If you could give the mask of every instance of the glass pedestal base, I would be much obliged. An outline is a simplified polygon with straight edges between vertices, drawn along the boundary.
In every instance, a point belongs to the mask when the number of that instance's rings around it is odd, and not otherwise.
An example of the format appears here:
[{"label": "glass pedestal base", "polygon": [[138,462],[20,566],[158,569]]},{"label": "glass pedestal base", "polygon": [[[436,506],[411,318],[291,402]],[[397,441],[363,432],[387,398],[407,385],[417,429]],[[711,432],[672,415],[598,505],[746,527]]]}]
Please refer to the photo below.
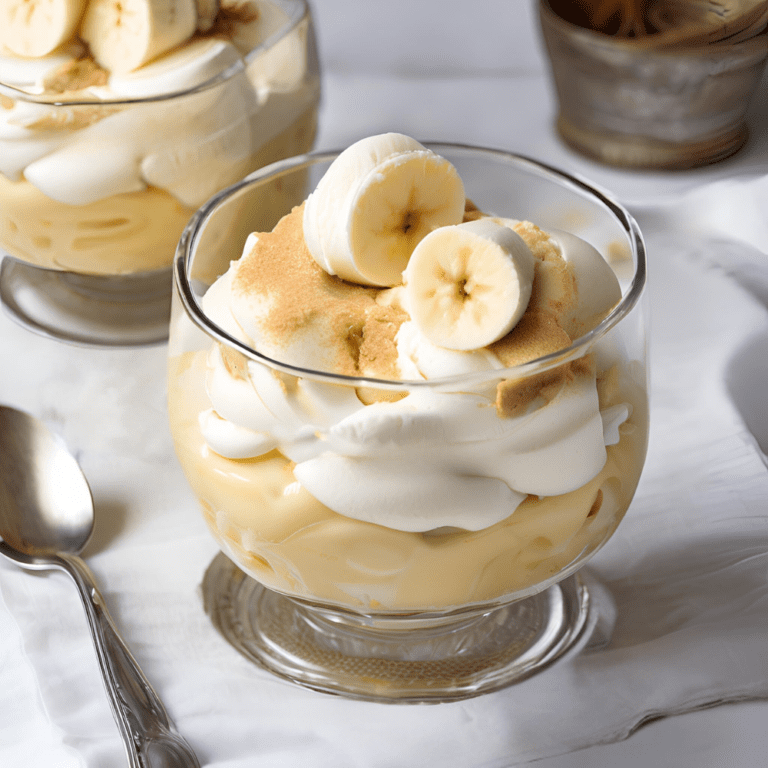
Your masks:
[{"label": "glass pedestal base", "polygon": [[203,583],[204,608],[218,630],[241,654],[277,675],[311,689],[357,699],[398,703],[435,703],[470,698],[519,682],[542,670],[566,654],[607,643],[613,624],[613,604],[608,592],[581,571],[535,595],[504,606],[472,613],[363,616],[311,604],[270,591],[245,574],[222,553],[208,567]]},{"label": "glass pedestal base", "polygon": [[152,272],[121,276],[86,275],[42,268],[5,256],[0,267],[0,299],[6,312],[19,324],[38,334],[77,345],[118,347],[156,344],[167,341],[169,327],[172,281],[170,268]]}]

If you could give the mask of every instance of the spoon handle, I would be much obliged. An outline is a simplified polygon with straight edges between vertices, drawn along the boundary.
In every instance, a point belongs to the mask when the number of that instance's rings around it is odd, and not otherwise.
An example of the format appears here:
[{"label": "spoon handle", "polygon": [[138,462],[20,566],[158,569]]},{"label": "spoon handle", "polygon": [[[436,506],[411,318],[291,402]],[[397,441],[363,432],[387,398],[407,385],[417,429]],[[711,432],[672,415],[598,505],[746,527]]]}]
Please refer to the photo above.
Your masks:
[{"label": "spoon handle", "polygon": [[59,556],[61,568],[71,576],[79,590],[96,650],[101,671],[114,716],[121,733],[131,768],[199,768],[199,763],[192,749],[176,730],[158,696],[144,675],[116,628],[88,567],[79,557],[64,554]]}]

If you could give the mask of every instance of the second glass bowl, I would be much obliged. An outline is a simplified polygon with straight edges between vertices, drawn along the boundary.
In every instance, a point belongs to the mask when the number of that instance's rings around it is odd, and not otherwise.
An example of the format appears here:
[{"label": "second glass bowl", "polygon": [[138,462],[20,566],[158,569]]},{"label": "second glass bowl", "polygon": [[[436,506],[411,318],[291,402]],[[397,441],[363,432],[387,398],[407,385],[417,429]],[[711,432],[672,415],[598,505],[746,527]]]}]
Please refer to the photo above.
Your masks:
[{"label": "second glass bowl", "polygon": [[[0,81],[0,255],[5,251],[0,276],[0,299],[16,321],[39,333],[73,343],[118,346],[163,342],[167,337],[172,282],[170,268],[178,238],[196,209],[214,193],[261,166],[311,149],[316,133],[319,96],[319,71],[310,9],[304,0],[249,0],[257,21],[251,38],[237,39],[237,33],[190,40],[175,58],[174,69],[160,60],[110,82],[103,99],[88,91],[57,94]],[[201,84],[180,90],[172,85],[190,67],[211,72]],[[17,72],[20,64],[0,56],[0,71]],[[142,95],[164,82],[163,95]],[[237,58],[234,47],[247,51]]]}]

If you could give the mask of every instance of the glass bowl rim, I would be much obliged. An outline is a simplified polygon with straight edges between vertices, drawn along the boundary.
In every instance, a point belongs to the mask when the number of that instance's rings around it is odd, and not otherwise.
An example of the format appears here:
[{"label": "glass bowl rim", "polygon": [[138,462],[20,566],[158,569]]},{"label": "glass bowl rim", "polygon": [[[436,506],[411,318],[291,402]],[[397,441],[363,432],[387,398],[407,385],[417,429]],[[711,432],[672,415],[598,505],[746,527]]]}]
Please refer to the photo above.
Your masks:
[{"label": "glass bowl rim", "polygon": [[250,64],[262,53],[273,48],[293,31],[300,24],[312,15],[308,0],[270,0],[278,3],[289,16],[289,21],[235,62],[209,79],[188,88],[149,96],[105,99],[95,97],[73,100],[61,100],[45,94],[34,94],[6,83],[0,81],[0,96],[5,96],[12,99],[29,103],[41,104],[48,107],[61,109],[82,106],[102,106],[106,107],[171,101],[211,89],[224,82],[231,80],[238,74],[245,71]]},{"label": "glass bowl rim", "polygon": [[556,181],[595,198],[622,226],[631,248],[635,270],[629,288],[609,314],[593,329],[575,340],[567,347],[513,367],[421,380],[394,380],[340,374],[293,365],[268,357],[235,338],[217,325],[206,315],[198,301],[188,276],[188,268],[200,228],[213,213],[230,198],[245,188],[290,171],[333,160],[342,150],[313,151],[270,164],[250,174],[240,181],[222,190],[210,199],[196,212],[188,223],[177,246],[173,267],[175,290],[188,316],[196,326],[215,341],[222,343],[254,361],[286,374],[353,387],[368,387],[395,391],[422,388],[452,390],[458,385],[472,386],[503,379],[521,380],[580,358],[635,308],[643,293],[647,280],[645,244],[640,228],[631,214],[606,191],[576,174],[566,172],[527,156],[503,150],[460,143],[425,141],[424,146],[439,154],[445,150],[463,152],[469,155],[481,155],[528,168],[546,179]]}]

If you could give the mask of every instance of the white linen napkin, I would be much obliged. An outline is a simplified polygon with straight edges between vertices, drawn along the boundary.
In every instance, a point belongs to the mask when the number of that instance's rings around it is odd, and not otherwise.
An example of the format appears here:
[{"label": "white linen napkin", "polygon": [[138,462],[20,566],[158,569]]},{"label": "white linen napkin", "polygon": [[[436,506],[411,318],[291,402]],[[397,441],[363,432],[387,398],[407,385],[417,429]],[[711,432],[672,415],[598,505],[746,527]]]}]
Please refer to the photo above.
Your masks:
[{"label": "white linen napkin", "polygon": [[[35,339],[0,318],[3,345],[21,361],[3,383],[0,399],[43,416],[75,451],[92,485],[97,507],[98,531],[85,553],[127,642],[204,765],[214,768],[295,768],[391,768],[414,764],[500,768],[624,738],[646,719],[728,701],[768,695],[765,643],[768,624],[768,477],[764,456],[744,418],[760,424],[765,415],[740,413],[750,401],[765,404],[766,362],[752,356],[767,347],[768,309],[732,277],[739,246],[729,246],[727,267],[718,266],[718,245],[685,233],[677,237],[655,230],[649,218],[650,291],[652,300],[652,435],[646,468],[634,503],[617,533],[588,566],[614,596],[618,613],[612,640],[606,650],[578,655],[519,685],[476,699],[436,706],[399,706],[354,702],[293,687],[248,663],[221,639],[204,615],[198,589],[204,570],[216,552],[173,455],[164,422],[164,350],[117,351],[59,350],[55,343]],[[9,768],[110,768],[126,764],[103,691],[77,597],[64,576],[23,573],[5,562],[0,564],[0,681],[0,764]],[[753,260],[750,273],[768,274],[768,257]],[[47,368],[42,374],[29,360],[30,355],[45,356]],[[733,397],[739,386],[751,394]]]}]

